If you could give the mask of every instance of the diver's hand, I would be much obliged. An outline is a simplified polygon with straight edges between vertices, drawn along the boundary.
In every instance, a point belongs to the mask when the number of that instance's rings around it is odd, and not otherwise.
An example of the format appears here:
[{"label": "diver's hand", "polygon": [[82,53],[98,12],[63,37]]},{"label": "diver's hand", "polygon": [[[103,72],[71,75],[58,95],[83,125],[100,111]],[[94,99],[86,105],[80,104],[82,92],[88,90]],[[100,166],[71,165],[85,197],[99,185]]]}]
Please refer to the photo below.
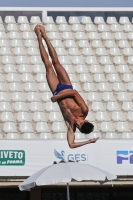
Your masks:
[{"label": "diver's hand", "polygon": [[99,138],[98,136],[97,138],[93,138],[87,141],[90,143],[95,143]]},{"label": "diver's hand", "polygon": [[58,95],[54,95],[56,96],[51,97],[51,100],[53,103],[57,101],[59,96]]}]

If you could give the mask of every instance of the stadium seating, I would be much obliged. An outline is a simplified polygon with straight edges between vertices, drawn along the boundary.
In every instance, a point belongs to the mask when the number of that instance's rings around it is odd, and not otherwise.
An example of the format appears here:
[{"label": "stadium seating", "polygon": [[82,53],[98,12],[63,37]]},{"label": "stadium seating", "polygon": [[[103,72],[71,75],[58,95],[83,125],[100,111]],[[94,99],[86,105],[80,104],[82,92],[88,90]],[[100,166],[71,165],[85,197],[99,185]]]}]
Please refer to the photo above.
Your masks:
[{"label": "stadium seating", "polygon": [[[108,17],[106,22],[102,17],[95,17],[93,22],[90,17],[82,17],[81,22],[78,17],[70,17],[67,23],[65,16],[57,16],[55,23],[51,16],[43,18],[43,22],[38,16],[32,16],[29,22],[27,16],[19,16],[17,20],[12,16],[6,16],[4,22],[0,22],[0,52],[1,58],[0,81],[0,103],[1,129],[0,139],[4,138],[9,139],[34,139],[38,138],[43,139],[66,139],[66,127],[57,102],[53,104],[50,100],[52,94],[46,80],[46,72],[45,67],[41,59],[36,36],[33,29],[33,25],[38,23],[44,26],[49,38],[59,57],[60,62],[68,73],[73,86],[82,95],[89,107],[89,112],[86,118],[95,125],[94,132],[89,135],[82,134],[77,130],[75,134],[75,139],[81,139],[97,137],[110,139],[123,138],[133,138],[132,130],[133,114],[133,74],[133,48],[133,26],[127,17],[121,17],[118,23],[115,17]],[[44,40],[43,45],[46,47]]]}]

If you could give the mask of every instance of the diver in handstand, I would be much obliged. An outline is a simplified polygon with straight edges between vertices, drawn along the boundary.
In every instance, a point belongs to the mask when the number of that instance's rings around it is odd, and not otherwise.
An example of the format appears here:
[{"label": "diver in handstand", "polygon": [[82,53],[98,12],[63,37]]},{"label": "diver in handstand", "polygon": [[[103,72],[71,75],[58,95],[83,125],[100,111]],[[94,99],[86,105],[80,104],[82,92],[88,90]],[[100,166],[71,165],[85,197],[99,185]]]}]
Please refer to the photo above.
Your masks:
[{"label": "diver in handstand", "polygon": [[[73,89],[71,82],[68,75],[66,71],[60,63],[57,56],[56,52],[46,34],[44,27],[40,25],[36,25],[35,30],[34,28],[38,40],[41,57],[46,69],[46,76],[48,84],[53,94],[53,97],[51,98],[52,102],[56,102],[58,103],[68,129],[67,132],[67,137],[68,143],[70,148],[74,148],[82,146],[87,144],[94,143],[99,139],[97,138],[89,139],[89,140],[81,142],[75,142],[75,137],[74,133],[77,127],[82,133],[83,133],[87,134],[93,131],[94,127],[91,123],[86,120],[85,119],[88,113],[88,107],[85,103],[83,99],[77,91]],[[49,53],[51,57],[52,61],[52,64],[50,61],[47,53],[42,42],[42,39],[44,39],[47,45]]]}]

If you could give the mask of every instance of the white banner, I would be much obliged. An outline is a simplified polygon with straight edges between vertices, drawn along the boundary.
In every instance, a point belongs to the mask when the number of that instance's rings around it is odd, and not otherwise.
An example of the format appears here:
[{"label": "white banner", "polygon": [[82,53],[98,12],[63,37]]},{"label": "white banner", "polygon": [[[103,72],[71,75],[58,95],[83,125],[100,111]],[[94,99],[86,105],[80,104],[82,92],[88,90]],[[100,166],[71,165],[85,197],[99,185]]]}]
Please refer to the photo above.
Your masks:
[{"label": "white banner", "polygon": [[133,175],[133,140],[108,140],[100,139],[94,144],[89,144],[78,148],[70,149],[66,140],[0,140],[0,176],[29,176],[42,168],[53,164],[54,160],[58,162],[62,159],[66,161],[69,160],[76,160],[85,164],[89,164],[97,167],[117,175]]}]

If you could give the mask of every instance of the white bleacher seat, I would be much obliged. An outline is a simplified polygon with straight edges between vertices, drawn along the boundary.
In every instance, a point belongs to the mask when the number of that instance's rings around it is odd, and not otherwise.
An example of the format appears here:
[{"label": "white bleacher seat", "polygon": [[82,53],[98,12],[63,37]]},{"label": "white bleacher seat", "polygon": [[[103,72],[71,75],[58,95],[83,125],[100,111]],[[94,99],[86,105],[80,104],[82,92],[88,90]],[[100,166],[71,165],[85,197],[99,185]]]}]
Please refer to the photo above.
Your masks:
[{"label": "white bleacher seat", "polygon": [[43,18],[43,20],[44,24],[47,24],[52,23],[50,24],[54,23],[53,18],[51,16],[47,16]]},{"label": "white bleacher seat", "polygon": [[57,132],[65,132],[66,131],[66,127],[63,122],[53,122],[52,126],[51,130],[52,128],[52,131],[56,133]]},{"label": "white bleacher seat", "polygon": [[132,100],[131,99],[131,98],[127,92],[119,92],[117,93],[118,97],[117,95],[117,100],[121,102],[128,101]]},{"label": "white bleacher seat", "polygon": [[0,24],[3,24],[3,21],[1,15],[0,18]]},{"label": "white bleacher seat", "polygon": [[27,54],[26,53],[23,47],[15,47],[13,50],[13,52],[15,56],[20,56],[18,55],[22,56]]},{"label": "white bleacher seat", "polygon": [[88,112],[88,113],[85,119],[89,121],[90,122],[94,122],[95,120],[93,115],[92,112]]},{"label": "white bleacher seat", "polygon": [[85,33],[83,32],[76,32],[75,37],[76,40],[87,40],[87,37]]},{"label": "white bleacher seat", "polygon": [[6,139],[10,139],[8,140],[13,139],[14,140],[19,139],[19,137],[18,133],[7,133],[6,135]]},{"label": "white bleacher seat", "polygon": [[2,73],[0,73],[0,82],[4,82],[4,75],[3,77]]},{"label": "white bleacher seat", "polygon": [[120,111],[113,111],[112,113],[111,120],[113,121],[117,121],[115,122],[120,121],[125,121],[125,118],[122,112]]},{"label": "white bleacher seat", "polygon": [[107,139],[117,139],[118,137],[116,133],[114,132],[110,132],[106,133],[105,139],[106,138]]},{"label": "white bleacher seat", "polygon": [[113,40],[113,34],[112,36],[111,32],[103,32],[101,37],[103,41],[104,40]]},{"label": "white bleacher seat", "polygon": [[105,43],[105,47],[108,48],[112,48],[117,46],[114,40],[108,39],[110,40],[106,40]]},{"label": "white bleacher seat", "polygon": [[105,32],[109,31],[108,26],[105,24],[99,24],[98,27],[98,31],[101,32]]},{"label": "white bleacher seat", "polygon": [[94,19],[94,23],[97,24],[104,24],[105,22],[103,18],[104,17],[95,17]]},{"label": "white bleacher seat", "polygon": [[78,46],[76,44],[75,41],[70,39],[69,41],[69,39],[65,41],[65,46],[66,48],[70,48],[73,47],[74,48]]},{"label": "white bleacher seat", "polygon": [[43,82],[39,84],[38,90],[41,92],[51,91],[50,90],[48,83],[43,83]]},{"label": "white bleacher seat", "polygon": [[0,112],[8,111],[8,112],[12,111],[12,110],[11,106],[9,102],[0,102]]},{"label": "white bleacher seat", "polygon": [[52,134],[50,133],[40,133],[40,139],[52,139]]},{"label": "white bleacher seat", "polygon": [[[74,74],[75,72],[74,67],[73,69],[72,65],[63,65],[64,69],[66,70],[68,74]],[[82,65],[81,64],[81,66],[82,66]]]},{"label": "white bleacher seat", "polygon": [[69,74],[70,81],[73,82],[78,82],[78,80],[75,74]]},{"label": "white bleacher seat", "polygon": [[114,65],[105,65],[104,68],[104,73],[108,74],[112,73],[116,73],[116,71]]},{"label": "white bleacher seat", "polygon": [[59,24],[63,24],[67,23],[66,18],[63,16],[57,16],[56,19],[56,23]]},{"label": "white bleacher seat", "polygon": [[60,24],[58,29],[59,29],[60,32],[66,32],[64,31],[69,32],[71,31],[69,25],[67,24]]},{"label": "white bleacher seat", "polygon": [[50,112],[54,111],[55,112],[59,111],[59,107],[57,103],[52,104],[54,103],[52,102],[48,101],[50,102],[46,102],[45,106],[45,110],[46,112]]},{"label": "white bleacher seat", "polygon": [[33,121],[36,122],[43,121],[47,121],[46,117],[44,113],[45,112],[34,112],[33,117]]},{"label": "white bleacher seat", "polygon": [[126,35],[122,32],[116,32],[114,36],[114,39],[117,40],[125,40],[126,39]]},{"label": "white bleacher seat", "polygon": [[122,106],[122,110],[127,112],[128,111],[133,111],[133,103],[131,102],[123,102]]},{"label": "white bleacher seat", "polygon": [[6,55],[2,57],[2,64],[5,64],[3,65],[8,64],[14,64],[14,61],[12,56],[6,56]]},{"label": "white bleacher seat", "polygon": [[115,101],[109,101],[107,104],[107,108],[106,109],[111,112],[115,111],[120,110],[118,103]]},{"label": "white bleacher seat", "polygon": [[131,24],[124,24],[123,31],[126,32],[132,32],[133,30],[133,25]]},{"label": "white bleacher seat", "polygon": [[12,92],[11,97],[11,101],[15,102],[19,101],[22,102],[20,101],[25,101],[25,98],[23,93],[21,92]]},{"label": "white bleacher seat", "polygon": [[14,107],[14,111],[17,112],[24,111],[22,112],[27,112],[28,110],[28,109],[25,102],[15,102]]},{"label": "white bleacher seat", "polygon": [[97,32],[97,27],[93,24],[86,24],[84,29],[86,33],[87,32]]},{"label": "white bleacher seat", "polygon": [[102,122],[100,121],[110,121],[109,117],[107,113],[108,112],[102,111],[98,111],[96,114],[96,119],[95,117],[96,121]]},{"label": "white bleacher seat", "polygon": [[35,24],[41,24],[42,23],[39,16],[31,16],[30,21],[30,23]]},{"label": "white bleacher seat", "polygon": [[129,32],[127,36],[127,39],[132,41],[133,39],[133,32]]},{"label": "white bleacher seat", "polygon": [[27,53],[29,56],[39,56],[40,54],[37,48],[33,47],[29,47]]},{"label": "white bleacher seat", "polygon": [[10,132],[15,133],[17,132],[17,130],[16,126],[14,122],[5,122],[3,127],[3,131],[6,133]]},{"label": "white bleacher seat", "polygon": [[21,37],[19,33],[20,32],[12,31],[7,34],[10,40],[11,39],[21,39]]},{"label": "white bleacher seat", "polygon": [[22,41],[19,39],[14,39],[12,40],[11,41],[11,47],[14,47],[12,48],[17,47],[23,47]]},{"label": "white bleacher seat", "polygon": [[80,31],[78,32],[84,31],[81,25],[79,24],[73,24],[71,30],[72,28],[73,33],[74,32]]},{"label": "white bleacher seat", "polygon": [[46,78],[46,74],[42,73],[37,73],[36,78],[35,77],[36,82],[40,83],[41,82],[47,82]]},{"label": "white bleacher seat", "polygon": [[120,65],[119,64],[118,69],[117,71],[122,74],[129,73],[130,73],[130,71],[128,65]]},{"label": "white bleacher seat", "polygon": [[122,139],[132,139],[133,137],[133,133],[131,132],[124,132],[122,135]]},{"label": "white bleacher seat", "polygon": [[115,101],[115,100],[114,96],[112,92],[104,92],[102,96],[102,100],[106,102],[111,101]]},{"label": "white bleacher seat", "polygon": [[75,72],[79,74],[84,73],[88,73],[88,71],[86,65],[77,65],[75,69]]},{"label": "white bleacher seat", "polygon": [[99,82],[98,85],[97,90],[100,92],[111,91],[110,85],[106,82]]},{"label": "white bleacher seat", "polygon": [[33,128],[31,123],[29,122],[21,122],[19,127],[19,131],[22,133],[33,133]]},{"label": "white bleacher seat", "polygon": [[108,78],[107,78],[109,82],[113,83],[116,82],[120,82],[121,81],[119,76],[120,75],[116,74],[110,73],[112,74],[108,74]]},{"label": "white bleacher seat", "polygon": [[84,83],[83,87],[83,91],[86,92],[92,91],[96,91],[96,89],[94,83],[90,83],[92,82],[88,83]]},{"label": "white bleacher seat", "polygon": [[127,91],[129,91],[133,92],[133,83],[132,82],[128,82],[127,89]]},{"label": "white bleacher seat", "polygon": [[[75,55],[77,56],[72,56],[72,64],[75,65],[79,65],[77,64],[84,65],[85,64],[82,56],[81,56]],[[71,63],[66,63],[69,64]]]},{"label": "white bleacher seat", "polygon": [[44,65],[38,64],[36,65],[34,65],[33,68],[33,73],[35,74],[42,73],[46,74],[46,70]]},{"label": "white bleacher seat", "polygon": [[82,91],[81,87],[79,83],[74,83],[73,81],[72,86],[73,84],[73,89],[78,90],[76,91],[80,92]]},{"label": "white bleacher seat", "polygon": [[78,47],[81,48],[90,48],[90,45],[88,41],[86,40],[79,40],[78,43]]},{"label": "white bleacher seat", "polygon": [[104,106],[102,102],[101,102],[96,101],[92,102],[92,107],[91,108],[93,112],[102,111],[106,110],[105,109]]},{"label": "white bleacher seat", "polygon": [[123,79],[122,77],[123,82],[128,83],[129,82],[133,82],[133,76],[130,72],[130,74],[126,73],[127,74],[123,74]]},{"label": "white bleacher seat", "polygon": [[[57,41],[57,39],[60,40],[61,40],[61,38],[58,32],[49,32],[48,35],[49,39],[52,40],[56,39]],[[69,33],[68,31],[67,33]],[[63,34],[64,34],[64,33],[63,32]]]},{"label": "white bleacher seat", "polygon": [[105,121],[101,123],[100,130],[103,132],[107,132],[105,133],[109,132],[113,132],[114,130],[112,123],[105,120]]},{"label": "white bleacher seat", "polygon": [[80,139],[78,140],[82,139],[85,139],[85,134],[84,134],[80,132],[79,133],[77,129],[75,133],[74,132],[75,136],[75,139],[77,140]]},{"label": "white bleacher seat", "polygon": [[48,120],[51,122],[59,121],[57,122],[62,121],[63,121],[63,118],[61,113],[59,112],[58,112],[53,111],[49,113],[49,115]]},{"label": "white bleacher seat", "polygon": [[46,132],[50,132],[49,126],[48,126],[47,122],[37,122],[36,124],[36,128],[35,128],[37,132],[37,133]]},{"label": "white bleacher seat", "polygon": [[106,82],[106,80],[104,74],[99,73],[95,73],[97,74],[94,74],[94,82],[98,83],[101,82]]},{"label": "white bleacher seat", "polygon": [[91,65],[98,65],[98,62],[95,56],[87,56],[86,60],[86,64]]},{"label": "white bleacher seat", "polygon": [[[64,45],[61,40],[52,40],[51,42],[54,48],[58,47],[62,47],[63,49]],[[65,46],[67,47],[66,44]],[[67,42],[67,41],[66,40],[66,42]],[[75,45],[76,45],[76,44],[75,43]],[[69,46],[68,47],[69,49]]]},{"label": "white bleacher seat", "polygon": [[12,54],[9,47],[1,47],[0,51],[0,55],[10,55],[11,57]]},{"label": "white bleacher seat", "polygon": [[90,73],[94,74],[98,73],[100,73],[98,74],[103,73],[101,68],[100,65],[91,65],[89,69]]},{"label": "white bleacher seat", "polygon": [[41,111],[39,112],[44,111],[43,104],[42,106],[41,102],[31,102],[29,108],[30,111],[32,112]]},{"label": "white bleacher seat", "polygon": [[6,121],[11,122],[13,121],[14,123],[14,117],[12,112],[9,112],[5,111],[7,112],[2,112],[1,119],[2,122],[8,122]]},{"label": "white bleacher seat", "polygon": [[120,48],[114,47],[112,48],[110,48],[109,53],[111,56],[117,56],[121,55],[121,53],[119,49]]},{"label": "white bleacher seat", "polygon": [[111,31],[114,32],[118,32],[122,31],[122,29],[120,25],[118,24],[112,24],[110,28]]},{"label": "white bleacher seat", "polygon": [[113,88],[113,91],[117,92],[121,91],[125,91],[126,90],[122,82],[114,82],[113,85],[112,90]]},{"label": "white bleacher seat", "polygon": [[72,16],[68,18],[70,19],[68,20],[69,24],[79,24],[80,23],[78,17],[75,16],[75,17]]},{"label": "white bleacher seat", "polygon": [[23,23],[28,24],[29,22],[27,17],[25,16],[19,16],[17,22],[21,24]]},{"label": "white bleacher seat", "polygon": [[118,46],[118,47],[122,49],[123,48],[125,48],[130,47],[129,42],[126,40],[120,40]]},{"label": "white bleacher seat", "polygon": [[27,39],[24,41],[24,45],[26,48],[31,47],[37,47],[37,43],[32,39]]},{"label": "white bleacher seat", "polygon": [[43,64],[42,60],[40,56],[31,56],[30,59],[30,63],[33,64]]},{"label": "white bleacher seat", "polygon": [[26,32],[22,32],[22,38],[25,40],[29,40],[27,39],[34,40],[35,39],[35,35],[31,32],[25,31]]},{"label": "white bleacher seat", "polygon": [[[63,47],[58,47],[55,49],[58,56],[62,56],[65,55],[66,57],[67,53],[64,47],[62,48]],[[71,47],[69,50],[69,52],[70,56],[72,52],[72,56],[74,52],[70,50],[71,49],[72,49]],[[77,52],[76,50],[75,54]],[[74,49],[76,48],[73,48],[73,50]]]},{"label": "white bleacher seat", "polygon": [[0,39],[7,39],[7,36],[5,32],[0,31]]},{"label": "white bleacher seat", "polygon": [[91,24],[92,22],[91,18],[88,16],[83,16],[81,22],[83,24]]},{"label": "white bleacher seat", "polygon": [[90,139],[97,138],[97,137],[102,138],[101,133],[97,131],[94,131],[92,132],[88,135],[89,140]]},{"label": "white bleacher seat", "polygon": [[122,64],[126,64],[124,59],[123,56],[115,56],[114,58],[114,62],[113,60],[114,64],[118,65]]},{"label": "white bleacher seat", "polygon": [[57,30],[56,25],[54,24],[48,24],[45,26],[45,30],[48,32],[52,31],[56,32]]},{"label": "white bleacher seat", "polygon": [[31,92],[29,91],[33,92],[37,91],[36,84],[32,82],[27,82],[25,83],[23,88],[25,92]]},{"label": "white bleacher seat", "polygon": [[8,32],[13,31],[18,31],[18,28],[16,24],[8,24],[6,28]]},{"label": "white bleacher seat", "polygon": [[101,38],[99,33],[95,32],[90,32],[86,34],[88,39],[91,40],[100,40]]},{"label": "white bleacher seat", "polygon": [[130,131],[129,127],[127,122],[117,122],[116,129],[118,132],[126,132]]},{"label": "white bleacher seat", "polygon": [[17,115],[16,120],[19,122],[26,122],[31,121],[30,117],[28,112],[18,112]]},{"label": "white bleacher seat", "polygon": [[28,82],[34,82],[32,74],[28,73],[23,73],[21,76],[21,80],[23,83]]},{"label": "white bleacher seat", "polygon": [[128,48],[124,48],[123,51],[123,55],[125,56],[129,56],[133,55],[133,51],[131,47],[126,47]]},{"label": "white bleacher seat", "polygon": [[35,139],[36,137],[34,133],[29,133],[25,132],[27,133],[23,133],[22,138],[25,139]]},{"label": "white bleacher seat", "polygon": [[19,64],[28,64],[29,63],[26,56],[16,56],[16,63]]},{"label": "white bleacher seat", "polygon": [[4,82],[0,82],[0,91],[5,92],[7,92],[7,86]]},{"label": "white bleacher seat", "polygon": [[105,48],[103,47],[98,48],[96,50],[96,54],[97,56],[101,56],[108,55],[108,54]]},{"label": "white bleacher seat", "polygon": [[91,102],[96,101],[101,101],[99,94],[96,92],[88,92],[87,100]]},{"label": "white bleacher seat", "polygon": [[57,133],[56,135],[56,139],[66,139],[67,137],[67,133],[65,132],[61,132],[63,133]]},{"label": "white bleacher seat", "polygon": [[129,111],[127,115],[127,118],[126,119],[131,122],[133,122],[133,111]]},{"label": "white bleacher seat", "polygon": [[1,31],[5,32],[5,28],[4,28],[3,24],[0,24],[0,31]]},{"label": "white bleacher seat", "polygon": [[4,67],[4,71],[6,74],[11,73],[17,73],[16,68],[13,64],[6,64]]},{"label": "white bleacher seat", "polygon": [[100,40],[95,39],[95,40],[92,41],[92,47],[95,48],[103,47],[102,41]]},{"label": "white bleacher seat", "polygon": [[103,65],[111,65],[112,63],[109,56],[101,56],[100,59],[100,63]]},{"label": "white bleacher seat", "polygon": [[130,24],[129,18],[127,17],[123,17],[121,16],[119,20],[119,23],[122,24]]},{"label": "white bleacher seat", "polygon": [[11,82],[9,85],[9,91],[11,92],[15,92],[16,91],[21,92],[22,91],[22,87],[21,87],[20,83],[16,82]]},{"label": "white bleacher seat", "polygon": [[24,24],[26,23],[20,25],[20,31],[23,32],[27,31],[30,32],[31,30],[30,26],[28,25],[30,24]]},{"label": "white bleacher seat", "polygon": [[[79,48],[75,48],[71,47],[70,49],[69,47],[69,51],[68,54],[72,56],[79,55],[80,55],[80,53],[78,49]],[[64,55],[66,55],[65,53]]]},{"label": "white bleacher seat", "polygon": [[92,79],[90,75],[85,73],[84,74],[80,74],[79,81],[83,83],[85,82],[89,83],[87,82],[92,82]]},{"label": "white bleacher seat", "polygon": [[44,92],[42,95],[42,100],[43,102],[47,102],[50,101],[52,96],[53,96],[51,92]]},{"label": "white bleacher seat", "polygon": [[130,65],[133,65],[133,56],[129,56],[128,59],[127,63]]},{"label": "white bleacher seat", "polygon": [[30,69],[29,65],[25,64],[22,64],[18,65],[18,72],[23,74],[24,73],[31,73],[31,69]]},{"label": "white bleacher seat", "polygon": [[82,55],[85,56],[89,56],[94,55],[94,53],[92,49],[93,48],[90,48],[86,47],[88,48],[83,48],[82,51]]},{"label": "white bleacher seat", "polygon": [[10,100],[10,99],[7,92],[0,92],[0,101],[9,102]]},{"label": "white bleacher seat", "polygon": [[26,100],[29,102],[33,102],[34,101],[36,102],[40,101],[40,100],[39,96],[37,92],[28,92],[26,96]]}]

